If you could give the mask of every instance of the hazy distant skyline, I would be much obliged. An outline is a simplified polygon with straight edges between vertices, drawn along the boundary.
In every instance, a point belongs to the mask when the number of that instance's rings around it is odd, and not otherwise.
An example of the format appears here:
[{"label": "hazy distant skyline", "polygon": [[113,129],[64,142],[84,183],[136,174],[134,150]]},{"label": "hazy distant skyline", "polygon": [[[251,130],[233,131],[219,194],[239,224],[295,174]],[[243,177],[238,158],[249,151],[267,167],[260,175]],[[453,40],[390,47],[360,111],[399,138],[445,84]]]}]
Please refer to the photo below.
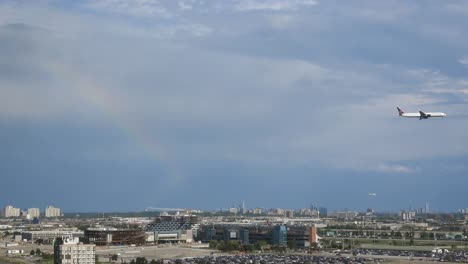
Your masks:
[{"label": "hazy distant skyline", "polygon": [[[38,1],[9,0],[0,2],[0,171],[1,179],[0,206],[11,204],[22,208],[55,205],[66,211],[122,211],[141,210],[146,207],[223,208],[245,199],[249,207],[308,207],[312,201],[331,209],[374,207],[378,210],[402,210],[412,205],[422,208],[427,200],[435,210],[453,211],[468,207],[466,199],[468,152],[468,3],[464,1],[416,1],[227,0],[223,1],[189,0],[88,0],[76,1],[42,0]],[[407,111],[440,111],[448,114],[448,118],[421,120],[398,118],[396,105]]]}]

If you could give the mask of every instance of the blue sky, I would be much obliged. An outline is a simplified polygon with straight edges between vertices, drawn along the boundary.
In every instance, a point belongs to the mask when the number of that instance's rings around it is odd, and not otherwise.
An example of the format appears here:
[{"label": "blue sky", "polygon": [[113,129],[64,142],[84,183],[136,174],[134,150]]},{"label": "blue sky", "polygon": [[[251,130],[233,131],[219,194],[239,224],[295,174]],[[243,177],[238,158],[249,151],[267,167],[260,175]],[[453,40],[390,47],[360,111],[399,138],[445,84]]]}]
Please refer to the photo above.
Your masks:
[{"label": "blue sky", "polygon": [[[0,1],[0,173],[2,177],[1,206],[11,204],[22,208],[55,205],[67,211],[117,211],[140,210],[148,206],[212,209],[231,206],[245,200],[248,207],[307,207],[313,202],[333,209],[374,207],[381,211],[396,210],[410,206],[422,207],[427,200],[433,209],[445,211],[468,207],[466,199],[468,152],[468,4],[464,1],[390,1],[244,0],[209,1],[203,0],[92,0],[74,1],[45,0],[41,1]],[[404,119],[397,116],[396,105],[408,111],[444,111],[448,118],[424,120]],[[369,192],[378,194],[369,198]]]}]

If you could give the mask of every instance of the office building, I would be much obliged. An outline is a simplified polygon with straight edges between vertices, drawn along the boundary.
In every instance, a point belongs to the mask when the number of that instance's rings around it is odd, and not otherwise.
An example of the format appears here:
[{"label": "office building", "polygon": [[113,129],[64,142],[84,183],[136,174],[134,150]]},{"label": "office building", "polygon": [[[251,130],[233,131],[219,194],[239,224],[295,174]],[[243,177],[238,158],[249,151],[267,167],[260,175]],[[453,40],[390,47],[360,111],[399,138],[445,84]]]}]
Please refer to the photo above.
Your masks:
[{"label": "office building", "polygon": [[253,214],[256,215],[261,215],[262,213],[262,209],[260,208],[257,208],[253,209]]},{"label": "office building", "polygon": [[50,205],[45,209],[45,217],[60,217],[61,215],[61,211],[60,209]]},{"label": "office building", "polygon": [[[137,245],[141,245],[145,244],[146,240],[146,233],[142,230],[134,229],[126,229],[108,228],[102,227],[100,228],[89,228],[84,231],[84,239],[85,243],[93,243],[99,246],[118,245],[129,245],[133,244]],[[186,238],[188,236],[192,237],[191,233],[189,234],[185,233]]]},{"label": "office building", "polygon": [[317,244],[318,242],[317,230],[315,225],[314,225],[310,227],[309,232],[309,239],[310,245]]},{"label": "office building", "polygon": [[270,212],[270,214],[274,215],[285,216],[286,212],[286,210],[281,208],[275,208],[277,209],[272,209]]},{"label": "office building", "polygon": [[326,217],[328,216],[328,212],[326,207],[320,207],[319,210],[320,217]]},{"label": "office building", "polygon": [[425,209],[425,213],[428,214],[430,213],[430,209],[429,204],[426,200]]},{"label": "office building", "polygon": [[272,244],[275,245],[286,246],[287,244],[287,227],[284,225],[278,225],[273,228],[272,239]]},{"label": "office building", "polygon": [[30,218],[36,218],[40,217],[40,209],[38,208],[28,208],[27,210],[27,214],[28,214]]},{"label": "office building", "polygon": [[250,244],[249,237],[249,229],[246,228],[244,229],[239,230],[239,235],[240,243],[246,245]]},{"label": "office building", "polygon": [[19,217],[20,215],[20,209],[18,208],[14,208],[13,206],[9,205],[5,207],[2,213],[2,216],[5,217]]},{"label": "office building", "polygon": [[288,245],[295,245],[295,247],[300,248],[308,247],[310,246],[309,237],[309,227],[303,226],[288,226],[287,231],[287,237]]},{"label": "office building", "polygon": [[95,244],[85,244],[79,243],[79,239],[75,237],[67,236],[69,237],[56,238],[54,242],[54,264],[73,264],[71,263],[94,264],[95,262]]},{"label": "office building", "polygon": [[154,219],[156,220],[145,229],[148,231],[152,231],[154,234],[154,242],[161,243],[173,243],[177,242],[190,243],[193,241],[193,237],[198,235],[197,233],[199,228],[198,217],[191,215],[176,215],[172,216],[168,215],[169,216],[161,216]]},{"label": "office building", "polygon": [[401,211],[400,214],[402,220],[414,220],[416,217],[416,212],[414,211]]}]

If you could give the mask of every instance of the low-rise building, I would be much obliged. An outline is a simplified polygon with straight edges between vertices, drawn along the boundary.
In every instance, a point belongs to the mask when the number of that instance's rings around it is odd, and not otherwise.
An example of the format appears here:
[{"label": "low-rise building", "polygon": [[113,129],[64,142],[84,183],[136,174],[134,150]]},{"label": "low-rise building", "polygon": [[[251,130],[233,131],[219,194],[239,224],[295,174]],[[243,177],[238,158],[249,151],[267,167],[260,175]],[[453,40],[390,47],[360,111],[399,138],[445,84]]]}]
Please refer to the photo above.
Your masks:
[{"label": "low-rise building", "polygon": [[81,238],[79,237],[84,237],[84,232],[82,231],[72,231],[52,230],[49,230],[45,231],[31,231],[23,232],[21,233],[22,239],[23,240],[35,242],[36,241],[41,240],[45,243],[51,241],[58,237],[68,236],[72,235],[70,236]]},{"label": "low-rise building", "polygon": [[133,229],[127,229],[105,228],[87,228],[84,233],[84,239],[85,243],[93,243],[99,246],[110,245],[132,245],[130,244],[140,245],[145,244],[146,240],[146,234],[143,230]]},{"label": "low-rise building", "polygon": [[77,263],[88,264],[95,264],[95,244],[87,244],[79,243],[79,239],[75,237],[70,236],[68,237],[56,238],[54,242],[54,264],[73,264]]}]

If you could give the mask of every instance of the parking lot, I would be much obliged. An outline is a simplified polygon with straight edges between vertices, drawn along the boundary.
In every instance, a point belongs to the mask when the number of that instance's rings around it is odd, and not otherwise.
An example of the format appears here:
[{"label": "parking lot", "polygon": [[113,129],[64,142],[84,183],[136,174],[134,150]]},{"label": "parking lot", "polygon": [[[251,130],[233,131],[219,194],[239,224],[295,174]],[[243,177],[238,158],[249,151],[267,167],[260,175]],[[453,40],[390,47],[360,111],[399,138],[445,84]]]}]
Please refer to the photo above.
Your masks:
[{"label": "parking lot", "polygon": [[322,256],[300,255],[281,255],[261,254],[249,255],[236,255],[211,257],[203,257],[168,261],[167,263],[201,264],[246,263],[266,264],[287,263],[309,263],[332,264],[340,264],[363,263],[368,263],[379,262],[383,260],[376,259],[372,260],[361,257],[328,257]]},{"label": "parking lot", "polygon": [[213,250],[196,248],[175,246],[144,246],[140,247],[118,246],[112,247],[100,247],[96,248],[96,253],[99,257],[99,260],[103,262],[108,261],[110,256],[117,254],[119,262],[124,261],[128,262],[139,257],[144,257],[149,260],[154,259],[179,259],[191,257],[200,257],[216,255],[220,254]]}]

